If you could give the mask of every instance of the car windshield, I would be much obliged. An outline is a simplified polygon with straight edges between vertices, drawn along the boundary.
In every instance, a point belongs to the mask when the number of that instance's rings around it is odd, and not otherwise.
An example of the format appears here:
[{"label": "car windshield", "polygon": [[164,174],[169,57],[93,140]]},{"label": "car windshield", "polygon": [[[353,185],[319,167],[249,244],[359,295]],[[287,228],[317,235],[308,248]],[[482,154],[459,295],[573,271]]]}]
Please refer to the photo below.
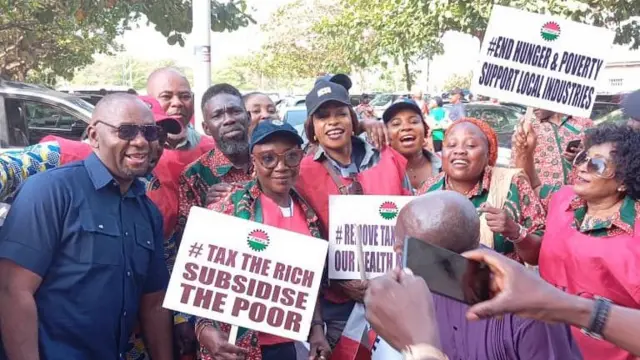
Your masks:
[{"label": "car windshield", "polygon": [[304,123],[307,117],[307,113],[306,109],[302,109],[298,110],[290,110],[286,112],[284,119],[284,121],[291,125],[295,127],[296,126]]},{"label": "car windshield", "polygon": [[393,95],[389,94],[382,94],[375,96],[373,100],[370,103],[371,106],[383,106],[389,103],[393,99]]},{"label": "car windshield", "polygon": [[88,102],[80,98],[73,96],[69,96],[65,99],[77,106],[89,112],[90,113],[92,113],[94,109],[94,106]]},{"label": "car windshield", "polygon": [[[511,139],[518,121],[522,115],[516,110],[510,107],[504,106],[481,106],[470,104],[466,104],[465,107],[466,116],[469,117],[480,119],[486,122],[495,130],[498,137],[499,146],[505,148],[511,148]],[[451,107],[450,105],[444,105],[445,111],[449,111]]]},{"label": "car windshield", "polygon": [[622,122],[628,120],[628,119],[624,114],[622,109],[618,109],[598,118],[594,120],[594,125],[599,125],[606,122],[609,123],[618,122]]}]

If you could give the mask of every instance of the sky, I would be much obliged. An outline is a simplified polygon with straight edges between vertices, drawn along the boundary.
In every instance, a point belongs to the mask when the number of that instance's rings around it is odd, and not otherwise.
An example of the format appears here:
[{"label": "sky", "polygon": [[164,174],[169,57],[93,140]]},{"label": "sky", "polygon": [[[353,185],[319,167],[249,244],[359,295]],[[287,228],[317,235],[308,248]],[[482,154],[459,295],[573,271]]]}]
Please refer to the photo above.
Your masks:
[{"label": "sky", "polygon": [[[265,39],[264,35],[260,30],[260,25],[268,21],[270,15],[279,7],[294,0],[246,0],[249,7],[253,9],[251,13],[257,24],[233,32],[217,33],[211,32],[211,60],[213,68],[222,67],[230,58],[258,50]],[[447,78],[454,74],[467,74],[472,70],[477,61],[477,57],[480,47],[479,40],[469,35],[453,32],[448,32],[443,36],[444,54],[435,58],[430,65],[430,88],[441,85]],[[168,45],[165,38],[151,27],[141,23],[139,28],[127,32],[119,41],[124,45],[126,54],[136,58],[148,60],[173,59],[183,66],[189,66],[193,60],[193,43],[188,35],[185,47]],[[623,48],[615,48],[612,57],[609,61],[622,60],[640,59],[639,52],[630,52]],[[427,62],[418,64],[423,73],[418,80],[418,85],[423,88],[427,86]]]},{"label": "sky", "polygon": [[[255,9],[251,13],[257,24],[232,32],[219,33],[211,32],[211,60],[213,68],[223,66],[230,58],[258,50],[266,38],[260,30],[260,25],[268,21],[270,15],[281,6],[293,0],[247,0],[249,7]],[[165,38],[151,27],[141,23],[139,28],[129,31],[120,39],[120,43],[124,45],[126,55],[145,60],[172,59],[177,61],[181,65],[188,65],[192,64],[193,44],[188,35],[185,47],[168,45]],[[457,33],[446,33],[443,39],[445,54],[434,59],[430,66],[431,79],[433,83],[441,83],[452,74],[457,73],[463,74],[470,72],[475,62],[479,47],[478,40],[468,35]],[[419,64],[423,69],[423,75],[419,82],[425,85],[426,79],[426,62]]]},{"label": "sky", "polygon": [[[232,57],[245,54],[251,51],[259,49],[264,39],[260,30],[260,25],[266,22],[271,14],[279,7],[293,0],[247,0],[248,7],[255,9],[250,13],[257,23],[233,32],[227,32],[221,33],[211,32],[211,59],[213,67],[219,66]],[[118,41],[125,46],[125,53],[140,59],[155,60],[160,58],[173,59],[181,63],[188,64],[192,61],[193,45],[189,34],[184,47],[168,45],[165,38],[151,26],[141,24],[140,28],[129,31]]]}]

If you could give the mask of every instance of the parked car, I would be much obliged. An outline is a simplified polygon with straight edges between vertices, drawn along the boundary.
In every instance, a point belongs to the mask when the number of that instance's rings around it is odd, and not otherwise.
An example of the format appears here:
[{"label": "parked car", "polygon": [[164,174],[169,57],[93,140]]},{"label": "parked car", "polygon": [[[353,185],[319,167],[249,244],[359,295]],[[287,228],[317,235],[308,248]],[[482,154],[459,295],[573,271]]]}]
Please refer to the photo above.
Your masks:
[{"label": "parked car", "polygon": [[593,107],[590,117],[593,120],[598,119],[620,108],[620,104],[613,102],[596,102]]},{"label": "parked car", "polygon": [[382,93],[377,95],[371,100],[370,104],[374,109],[375,116],[379,119],[381,119],[384,112],[390,105],[398,99],[402,97],[411,97],[408,93],[399,92],[397,93]]},{"label": "parked car", "polygon": [[[517,124],[522,114],[517,110],[509,106],[487,103],[465,103],[466,116],[480,119],[488,123],[497,133],[499,144],[497,166],[509,166],[511,154],[511,138],[515,130]],[[449,110],[451,106],[450,104],[444,105],[445,112]]]},{"label": "parked car", "polygon": [[305,96],[291,96],[280,99],[276,103],[276,110],[283,119],[284,115],[288,108],[300,106],[304,106],[305,102]]},{"label": "parked car", "polygon": [[54,135],[74,140],[80,140],[90,120],[94,106],[78,97],[49,89],[41,86],[11,81],[0,81],[0,148],[18,148],[38,143],[44,137],[48,135]]},{"label": "parked car", "polygon": [[307,118],[307,109],[305,105],[298,106],[287,108],[284,112],[282,116],[282,120],[287,123],[293,126],[297,130],[299,134],[303,139],[306,144],[308,141],[304,129],[304,124]]},{"label": "parked car", "polygon": [[603,123],[624,123],[629,120],[629,117],[625,115],[622,109],[618,107],[618,109],[611,112],[607,114],[605,114],[599,117],[600,118],[593,119],[595,125],[599,125]]}]

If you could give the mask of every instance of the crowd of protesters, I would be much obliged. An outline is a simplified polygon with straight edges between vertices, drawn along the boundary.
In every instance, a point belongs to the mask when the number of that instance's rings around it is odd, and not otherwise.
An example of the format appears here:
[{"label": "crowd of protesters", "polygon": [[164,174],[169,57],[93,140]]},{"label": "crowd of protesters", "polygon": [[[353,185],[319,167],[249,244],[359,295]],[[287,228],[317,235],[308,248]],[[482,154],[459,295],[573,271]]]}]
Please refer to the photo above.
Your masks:
[{"label": "crowd of protesters", "polygon": [[[640,316],[640,246],[635,231],[640,231],[640,132],[631,124],[594,126],[592,121],[537,108],[535,118],[522,120],[513,135],[512,168],[496,167],[498,144],[495,131],[481,119],[467,118],[458,92],[452,96],[453,109],[445,117],[440,98],[428,103],[400,98],[377,121],[367,100],[355,110],[348,99],[352,81],[345,75],[319,77],[306,97],[307,117],[304,127],[310,146],[303,148],[303,140],[293,127],[280,121],[272,99],[261,93],[242,94],[230,84],[216,84],[204,92],[201,109],[195,109],[189,81],[173,68],[160,68],[148,76],[147,95],[107,94],[95,107],[85,142],[48,136],[35,146],[0,154],[0,199],[12,205],[0,231],[0,359],[128,359],[245,359],[249,360],[354,359],[354,354],[335,351],[356,303],[365,303],[372,328],[407,359],[633,359],[640,354],[635,336]],[[396,195],[417,196],[398,215],[395,250],[401,253],[407,235],[487,263],[493,273],[494,299],[471,307],[431,293],[422,280],[400,270],[370,281],[331,281],[320,290],[308,339],[308,351],[292,340],[242,328],[235,343],[227,342],[230,325],[163,309],[162,302],[191,206],[196,206],[327,240],[330,195]],[[634,93],[624,101],[629,117],[640,119],[640,98]],[[195,111],[202,111],[204,135],[198,133],[191,124]],[[523,266],[539,266],[539,275]],[[432,137],[434,153],[425,143]]]}]

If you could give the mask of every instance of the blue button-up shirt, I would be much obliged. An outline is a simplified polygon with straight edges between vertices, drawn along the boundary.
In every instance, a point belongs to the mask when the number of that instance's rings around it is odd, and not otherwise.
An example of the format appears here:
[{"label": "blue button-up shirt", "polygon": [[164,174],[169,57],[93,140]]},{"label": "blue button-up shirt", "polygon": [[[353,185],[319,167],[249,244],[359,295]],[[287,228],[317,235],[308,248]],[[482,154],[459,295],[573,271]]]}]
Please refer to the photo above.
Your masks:
[{"label": "blue button-up shirt", "polygon": [[[53,360],[116,360],[124,350],[137,318],[141,295],[166,290],[169,274],[163,257],[162,218],[158,209],[146,196],[144,186],[137,179],[124,196],[108,170],[96,155],[92,154],[85,160],[32,176],[20,188],[0,233],[0,258],[8,259],[41,277],[42,283],[34,296],[38,313],[38,334],[41,359]],[[0,348],[0,358],[7,358]]]}]

